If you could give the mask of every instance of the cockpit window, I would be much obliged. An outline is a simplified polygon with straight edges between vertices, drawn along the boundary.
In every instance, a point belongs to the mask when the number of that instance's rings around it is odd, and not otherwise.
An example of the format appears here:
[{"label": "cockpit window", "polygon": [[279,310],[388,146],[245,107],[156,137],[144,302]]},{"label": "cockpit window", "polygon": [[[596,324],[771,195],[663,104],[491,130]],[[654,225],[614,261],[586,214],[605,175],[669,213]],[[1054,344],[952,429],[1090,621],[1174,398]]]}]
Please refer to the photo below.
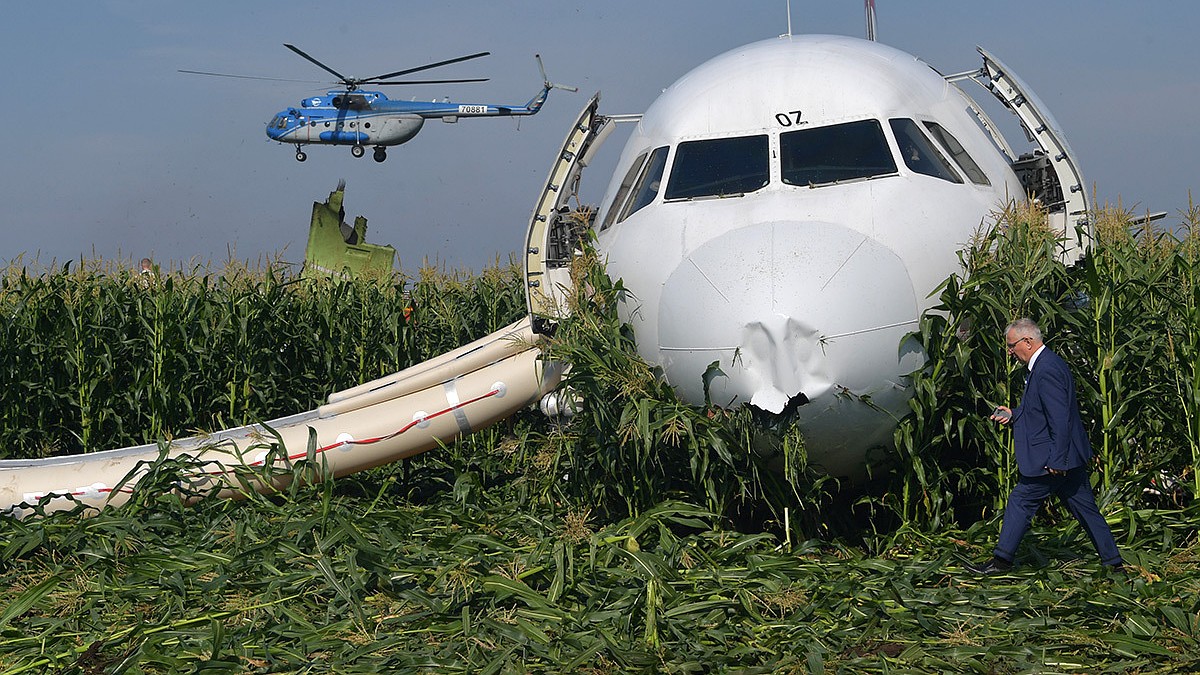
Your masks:
[{"label": "cockpit window", "polygon": [[766,186],[769,180],[768,137],[764,135],[746,136],[683,142],[677,146],[672,170],[664,197],[669,200],[714,196],[736,196],[756,191]]},{"label": "cockpit window", "polygon": [[953,135],[936,122],[927,121],[923,123],[937,142],[938,141],[972,182],[979,185],[991,185],[990,181],[978,165]]},{"label": "cockpit window", "polygon": [[651,154],[645,168],[633,189],[633,196],[625,206],[617,222],[621,222],[637,211],[652,202],[659,192],[668,152],[668,146],[663,146],[654,150]]},{"label": "cockpit window", "polygon": [[897,173],[897,168],[879,122],[875,119],[791,131],[780,134],[781,169],[783,182],[792,185],[816,185]]},{"label": "cockpit window", "polygon": [[620,213],[635,180],[645,163],[647,153],[641,153],[631,164],[620,184],[616,194],[606,214],[599,231],[605,230],[616,222],[616,215]]},{"label": "cockpit window", "polygon": [[913,120],[905,118],[898,118],[889,121],[904,160],[910,170],[954,183],[963,182],[940,151],[931,143]]}]

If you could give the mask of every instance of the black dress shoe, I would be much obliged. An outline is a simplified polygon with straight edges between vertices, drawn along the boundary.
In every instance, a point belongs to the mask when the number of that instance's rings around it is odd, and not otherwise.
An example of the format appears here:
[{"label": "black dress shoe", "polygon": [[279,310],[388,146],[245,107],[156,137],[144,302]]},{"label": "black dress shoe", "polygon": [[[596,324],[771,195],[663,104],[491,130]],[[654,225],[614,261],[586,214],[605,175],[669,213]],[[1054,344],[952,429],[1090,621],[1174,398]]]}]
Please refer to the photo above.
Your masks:
[{"label": "black dress shoe", "polygon": [[1102,567],[1107,573],[1124,576],[1130,575],[1131,571],[1122,561],[1114,564],[1104,564]]},{"label": "black dress shoe", "polygon": [[994,557],[983,563],[975,564],[969,563],[965,565],[966,570],[973,574],[984,576],[992,576],[1007,573],[1012,570],[1013,564],[1008,561],[998,557]]}]

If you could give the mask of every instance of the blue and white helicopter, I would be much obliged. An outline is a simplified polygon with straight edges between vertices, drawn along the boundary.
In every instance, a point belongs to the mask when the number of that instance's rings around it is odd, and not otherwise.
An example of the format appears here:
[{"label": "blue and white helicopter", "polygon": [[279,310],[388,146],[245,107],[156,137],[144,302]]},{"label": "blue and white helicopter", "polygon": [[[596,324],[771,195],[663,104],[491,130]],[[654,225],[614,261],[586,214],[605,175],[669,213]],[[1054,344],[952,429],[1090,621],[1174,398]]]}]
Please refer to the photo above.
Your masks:
[{"label": "blue and white helicopter", "polygon": [[[287,48],[336,77],[345,88],[301,100],[298,106],[279,111],[267,124],[266,133],[271,140],[295,144],[297,161],[307,160],[303,147],[308,144],[349,145],[353,156],[364,157],[366,145],[374,146],[373,158],[378,162],[386,161],[386,147],[406,143],[421,130],[426,119],[439,118],[444,122],[455,123],[461,118],[535,115],[541,109],[551,89],[578,91],[573,87],[552,83],[546,76],[540,55],[535,55],[543,80],[543,88],[524,105],[508,105],[484,103],[458,103],[447,100],[428,102],[391,100],[383,92],[359,90],[361,85],[408,85],[483,82],[486,78],[420,80],[396,80],[390,79],[486,56],[491,52],[481,52],[376,76],[363,78],[346,77],[290,43]],[[186,70],[180,70],[186,73],[255,79],[273,79]]]}]

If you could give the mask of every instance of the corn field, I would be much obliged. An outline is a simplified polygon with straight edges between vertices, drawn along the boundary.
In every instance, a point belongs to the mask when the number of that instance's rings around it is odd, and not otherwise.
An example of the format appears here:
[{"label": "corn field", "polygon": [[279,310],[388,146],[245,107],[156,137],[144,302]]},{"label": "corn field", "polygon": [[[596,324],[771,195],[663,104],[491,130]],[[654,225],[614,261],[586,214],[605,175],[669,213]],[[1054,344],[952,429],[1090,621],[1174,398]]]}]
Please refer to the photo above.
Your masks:
[{"label": "corn field", "polygon": [[[860,485],[844,484],[807,468],[802,434],[784,420],[682,404],[637,355],[629,329],[615,318],[624,288],[606,277],[591,250],[578,260],[572,318],[560,324],[548,352],[573,364],[567,382],[585,402],[570,420],[525,412],[438,451],[328,483],[293,482],[283,493],[184,504],[172,487],[189,468],[183,460],[161,461],[128,504],[91,518],[68,512],[0,524],[0,673],[745,673],[1036,672],[1186,673],[1200,671],[1200,435],[1200,324],[1197,264],[1200,207],[1184,213],[1178,234],[1155,231],[1116,207],[1094,214],[1099,236],[1093,253],[1073,269],[1060,266],[1041,212],[1013,207],[961,252],[963,271],[932,291],[941,305],[923,318],[918,333],[931,362],[913,376],[912,414],[898,423],[895,446]],[[2,448],[11,457],[107,449],[311,409],[331,392],[429,358],[507,324],[524,312],[519,269],[497,265],[474,277],[427,270],[383,284],[299,281],[283,267],[159,273],[154,282],[92,262],[33,274],[10,268],[3,278]],[[1023,314],[1040,320],[1050,345],[1072,364],[1098,463],[1097,494],[1131,571],[1127,576],[1102,571],[1085,535],[1056,504],[1038,516],[1012,573],[984,580],[966,575],[961,563],[989,556],[1000,525],[997,516],[1015,473],[1008,432],[985,419],[992,406],[1019,401],[1021,375],[1003,351],[1002,326]]]},{"label": "corn field", "polygon": [[510,323],[524,310],[517,267],[494,267],[476,277],[424,268],[413,279],[399,273],[390,284],[302,279],[274,263],[253,271],[234,265],[216,274],[204,268],[146,275],[86,260],[33,276],[23,268],[9,268],[0,279],[0,310],[7,319],[0,327],[4,356],[0,369],[0,458],[89,452],[189,435],[193,429],[216,430],[315,408],[333,391],[353,386],[420,362]]},{"label": "corn field", "polygon": [[1136,223],[1131,213],[1110,207],[1093,214],[1097,241],[1092,253],[1071,269],[1055,263],[1055,242],[1040,211],[1014,208],[1000,214],[996,226],[961,253],[966,273],[949,278],[939,290],[940,306],[923,318],[919,336],[932,358],[930,367],[914,375],[913,414],[902,423],[896,437],[900,462],[890,469],[903,486],[891,502],[904,521],[932,528],[956,517],[955,509],[970,509],[975,517],[999,510],[1016,473],[1009,432],[986,419],[993,406],[1018,404],[1024,367],[1005,355],[1002,329],[1009,321],[1025,315],[1037,319],[1044,330],[1048,346],[1063,355],[1075,373],[1082,411],[1097,455],[1098,489],[1114,504],[1137,502],[1145,489],[1160,492],[1169,503],[1200,498],[1200,315],[1200,206],[1193,205],[1183,215],[1182,229],[1176,234]]}]

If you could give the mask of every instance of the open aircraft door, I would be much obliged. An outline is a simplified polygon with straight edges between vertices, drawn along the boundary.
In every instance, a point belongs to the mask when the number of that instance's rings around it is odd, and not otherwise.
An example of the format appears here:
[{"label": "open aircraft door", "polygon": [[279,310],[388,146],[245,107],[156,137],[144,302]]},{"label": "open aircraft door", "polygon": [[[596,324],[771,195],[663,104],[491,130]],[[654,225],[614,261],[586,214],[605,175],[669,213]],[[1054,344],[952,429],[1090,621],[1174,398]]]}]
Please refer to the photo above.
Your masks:
[{"label": "open aircraft door", "polygon": [[1049,212],[1050,224],[1062,233],[1062,261],[1067,264],[1074,264],[1089,247],[1093,237],[1088,192],[1076,159],[1059,125],[1036,94],[1008,67],[987,51],[978,47],[985,64],[980,76],[988,79],[979,83],[994,94],[1002,103],[1019,117],[1028,137],[1039,146],[1040,151],[1018,157],[1012,166],[1029,194],[1041,200]]},{"label": "open aircraft door", "polygon": [[579,236],[590,224],[590,214],[583,210],[572,211],[567,202],[577,194],[580,175],[597,149],[613,128],[612,120],[597,114],[600,93],[589,100],[569,133],[554,163],[532,215],[527,234],[524,275],[526,284],[527,307],[532,318],[534,333],[549,333],[556,319],[565,313],[564,290],[571,288],[570,269]]}]

